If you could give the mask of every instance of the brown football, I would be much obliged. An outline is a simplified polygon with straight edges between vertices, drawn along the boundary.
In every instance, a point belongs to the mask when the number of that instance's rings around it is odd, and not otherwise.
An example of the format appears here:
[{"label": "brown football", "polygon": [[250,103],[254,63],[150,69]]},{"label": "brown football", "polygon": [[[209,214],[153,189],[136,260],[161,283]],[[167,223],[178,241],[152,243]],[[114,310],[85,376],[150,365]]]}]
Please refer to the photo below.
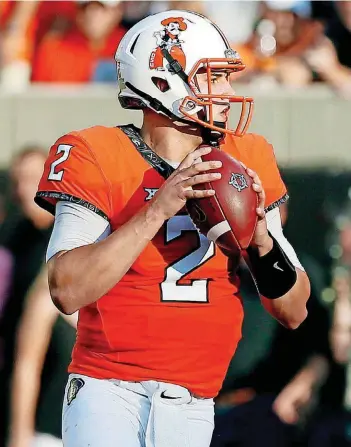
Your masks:
[{"label": "brown football", "polygon": [[222,173],[221,179],[212,182],[196,185],[194,189],[212,189],[216,190],[216,195],[208,198],[198,199],[187,200],[187,210],[194,223],[201,233],[214,242],[229,256],[237,256],[241,250],[245,250],[249,245],[253,236],[257,223],[256,209],[258,204],[258,195],[252,188],[252,180],[241,163],[220,149],[212,148],[211,152],[201,157],[203,161],[217,160],[222,161],[222,167],[213,171]]}]

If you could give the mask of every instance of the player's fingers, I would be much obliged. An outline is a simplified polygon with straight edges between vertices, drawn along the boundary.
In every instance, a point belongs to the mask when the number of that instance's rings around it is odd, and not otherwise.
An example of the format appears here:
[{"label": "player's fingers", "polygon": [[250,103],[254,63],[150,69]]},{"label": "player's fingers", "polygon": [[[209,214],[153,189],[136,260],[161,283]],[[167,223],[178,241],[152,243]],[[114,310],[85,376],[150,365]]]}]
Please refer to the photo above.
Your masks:
[{"label": "player's fingers", "polygon": [[253,182],[257,184],[262,185],[261,181],[257,173],[251,169],[249,168],[247,168],[247,173],[253,180]]},{"label": "player's fingers", "polygon": [[218,180],[222,177],[220,173],[207,173],[205,174],[199,174],[191,177],[182,182],[182,186],[186,188],[199,184]]},{"label": "player's fingers", "polygon": [[258,216],[260,219],[264,219],[265,217],[265,213],[264,208],[260,207],[257,207],[256,210],[256,212]]},{"label": "player's fingers", "polygon": [[254,183],[253,182],[252,187],[257,194],[258,194],[259,198],[259,202],[262,202],[264,205],[265,199],[265,192],[261,184]]},{"label": "player's fingers", "polygon": [[262,189],[259,193],[258,191],[258,202],[256,211],[258,215],[260,218],[264,218],[265,216],[265,198],[263,190]]},{"label": "player's fingers", "polygon": [[192,165],[196,159],[200,158],[203,155],[205,155],[211,152],[212,148],[208,146],[204,146],[195,150],[187,155],[181,163],[178,169],[179,170],[185,169]]},{"label": "player's fingers", "polygon": [[184,191],[184,197],[187,199],[197,199],[209,197],[215,195],[215,191],[211,189],[209,190],[197,190],[189,189]]},{"label": "player's fingers", "polygon": [[264,211],[265,203],[265,194],[262,185],[255,183],[254,184],[253,182],[252,187],[257,194],[258,196],[258,205],[256,209],[256,212],[258,216],[262,219],[265,217],[265,209]]},{"label": "player's fingers", "polygon": [[222,166],[222,162],[220,161],[215,161],[214,160],[210,161],[202,162],[194,164],[187,168],[179,172],[181,178],[183,179],[191,177],[205,171],[221,168]]}]

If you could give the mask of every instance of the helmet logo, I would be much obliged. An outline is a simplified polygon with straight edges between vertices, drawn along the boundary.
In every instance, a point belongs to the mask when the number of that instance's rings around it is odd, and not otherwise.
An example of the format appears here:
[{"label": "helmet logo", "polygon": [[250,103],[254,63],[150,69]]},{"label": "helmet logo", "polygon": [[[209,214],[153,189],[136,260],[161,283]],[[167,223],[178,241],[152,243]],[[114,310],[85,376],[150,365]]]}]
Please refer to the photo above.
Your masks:
[{"label": "helmet logo", "polygon": [[225,57],[228,58],[236,59],[240,59],[240,56],[238,52],[232,49],[226,49],[225,52]]},{"label": "helmet logo", "polygon": [[186,64],[186,57],[182,47],[183,41],[179,37],[181,33],[187,29],[187,25],[182,17],[172,17],[160,21],[164,28],[160,31],[156,31],[153,35],[156,39],[156,43],[157,47],[153,50],[150,56],[149,65],[150,69],[153,69],[161,71],[165,71],[164,62],[164,58],[162,53],[162,49],[166,49],[174,59],[178,61],[184,71]]}]

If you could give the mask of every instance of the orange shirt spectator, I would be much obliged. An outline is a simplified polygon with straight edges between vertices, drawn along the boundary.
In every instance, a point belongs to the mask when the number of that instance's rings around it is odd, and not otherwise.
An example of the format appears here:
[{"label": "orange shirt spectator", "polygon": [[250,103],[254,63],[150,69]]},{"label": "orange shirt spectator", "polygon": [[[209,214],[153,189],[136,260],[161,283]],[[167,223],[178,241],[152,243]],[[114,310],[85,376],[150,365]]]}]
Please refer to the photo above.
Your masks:
[{"label": "orange shirt spectator", "polygon": [[102,48],[92,48],[88,39],[81,33],[77,30],[69,33],[62,38],[53,36],[45,39],[39,46],[37,54],[34,61],[32,75],[32,82],[39,82],[76,83],[82,83],[91,81],[96,67],[99,61],[109,59],[113,62],[113,57],[119,42],[125,33],[125,29],[116,29],[109,36]]},{"label": "orange shirt spectator", "polygon": [[91,81],[100,62],[107,61],[114,64],[113,55],[126,30],[119,25],[123,15],[121,2],[97,2],[80,2],[76,18],[76,29],[68,32],[61,36],[46,36],[39,45],[33,62],[32,81],[37,82],[82,83]]},{"label": "orange shirt spectator", "polygon": [[[33,54],[37,45],[45,34],[51,31],[58,32],[63,32],[69,29],[70,25],[74,23],[77,9],[76,2],[67,0],[57,1],[42,0],[18,1],[0,0],[0,31],[1,35],[0,48],[0,58],[2,67],[7,67],[17,61],[24,61],[31,65]],[[27,73],[30,74],[30,68]]]},{"label": "orange shirt spectator", "polygon": [[247,69],[243,72],[235,74],[232,78],[253,79],[258,75],[270,75],[281,83],[289,85],[304,85],[312,80],[312,73],[303,60],[306,50],[315,45],[324,30],[322,24],[314,20],[299,14],[288,2],[281,1],[267,2],[261,4],[261,15],[251,36],[247,43],[233,46],[239,53]]}]

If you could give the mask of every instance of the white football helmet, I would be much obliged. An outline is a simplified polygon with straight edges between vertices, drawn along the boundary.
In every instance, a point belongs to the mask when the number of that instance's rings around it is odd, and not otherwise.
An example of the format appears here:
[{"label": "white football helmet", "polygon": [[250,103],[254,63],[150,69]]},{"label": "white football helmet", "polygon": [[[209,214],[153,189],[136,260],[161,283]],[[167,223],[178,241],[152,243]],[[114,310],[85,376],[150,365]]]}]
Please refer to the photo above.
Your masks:
[{"label": "white football helmet", "polygon": [[[253,108],[253,99],[234,95],[215,95],[211,93],[211,69],[224,70],[231,72],[242,71],[245,67],[238,54],[231,49],[227,40],[219,28],[207,18],[196,13],[179,10],[171,10],[149,16],[136,24],[127,32],[120,43],[115,55],[119,88],[119,100],[123,108],[134,109],[150,108],[169,117],[170,119],[202,126],[216,132],[243,135],[247,129],[251,119]],[[229,129],[213,120],[213,104],[224,102],[241,104],[242,109],[237,129]],[[207,70],[208,93],[203,93],[198,90],[195,75],[200,68]]]}]

